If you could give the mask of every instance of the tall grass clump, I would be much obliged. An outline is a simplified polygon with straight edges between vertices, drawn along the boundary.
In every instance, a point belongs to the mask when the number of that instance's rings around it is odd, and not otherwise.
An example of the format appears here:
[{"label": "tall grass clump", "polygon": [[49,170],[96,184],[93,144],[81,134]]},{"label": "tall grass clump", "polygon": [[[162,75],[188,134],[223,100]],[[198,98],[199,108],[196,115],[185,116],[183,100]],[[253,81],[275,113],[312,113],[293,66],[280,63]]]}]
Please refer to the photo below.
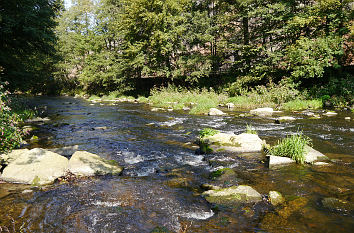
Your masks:
[{"label": "tall grass clump", "polygon": [[218,107],[218,104],[223,103],[227,100],[227,95],[223,94],[219,94],[212,90],[200,89],[190,90],[183,88],[172,86],[167,87],[158,89],[153,89],[149,98],[149,100],[154,106],[158,107],[167,108],[171,107],[177,110],[181,109],[184,107],[191,107],[190,114],[200,114],[207,113],[210,108]]},{"label": "tall grass clump", "polygon": [[311,139],[301,133],[297,133],[299,134],[292,135],[278,141],[276,145],[272,147],[269,148],[269,154],[276,156],[288,157],[294,160],[298,163],[303,164],[305,161],[306,146],[311,146]]},{"label": "tall grass clump", "polygon": [[200,138],[204,138],[209,136],[213,136],[219,133],[220,133],[220,131],[210,128],[205,128],[199,132],[199,136]]}]

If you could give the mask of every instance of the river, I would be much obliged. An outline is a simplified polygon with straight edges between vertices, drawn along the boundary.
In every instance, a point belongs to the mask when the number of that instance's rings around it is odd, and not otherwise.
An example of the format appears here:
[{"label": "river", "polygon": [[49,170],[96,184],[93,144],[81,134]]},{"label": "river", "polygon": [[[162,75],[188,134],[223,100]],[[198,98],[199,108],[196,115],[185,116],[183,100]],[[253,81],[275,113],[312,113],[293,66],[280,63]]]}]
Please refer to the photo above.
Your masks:
[{"label": "river", "polygon": [[[107,159],[115,160],[125,168],[121,176],[107,176],[76,180],[68,183],[59,183],[39,188],[24,185],[0,183],[0,231],[21,232],[153,232],[257,232],[351,232],[354,228],[354,212],[351,208],[354,203],[354,121],[354,114],[348,111],[341,112],[336,116],[313,119],[301,113],[291,113],[297,120],[293,122],[276,124],[273,117],[238,116],[243,111],[228,111],[228,116],[218,117],[189,115],[182,112],[150,112],[150,105],[133,103],[92,103],[83,99],[68,97],[33,97],[30,103],[45,109],[51,121],[39,126],[35,133],[40,139],[30,144],[30,148],[40,147],[45,148],[79,145],[79,149],[95,153]],[[260,138],[271,144],[286,135],[300,131],[313,139],[313,147],[328,156],[331,160],[330,165],[324,166],[305,165],[301,166],[295,164],[274,169],[266,168],[264,155],[255,153],[235,154],[222,153],[206,155],[195,155],[196,146],[194,142],[200,130],[207,127],[214,128],[224,132],[243,133],[247,123],[256,129]],[[217,206],[209,204],[202,195],[201,184],[211,183],[225,187],[242,184],[250,185],[266,198],[269,191],[276,190],[283,194],[287,201],[287,205],[280,207],[273,207],[266,200],[256,204],[229,206]],[[224,180],[211,180],[209,174],[222,167],[230,167],[236,172],[232,177]],[[323,200],[328,197],[340,199],[345,204],[340,207],[332,208],[325,205]],[[297,207],[296,200],[306,200]],[[350,116],[352,120],[343,119]]]}]

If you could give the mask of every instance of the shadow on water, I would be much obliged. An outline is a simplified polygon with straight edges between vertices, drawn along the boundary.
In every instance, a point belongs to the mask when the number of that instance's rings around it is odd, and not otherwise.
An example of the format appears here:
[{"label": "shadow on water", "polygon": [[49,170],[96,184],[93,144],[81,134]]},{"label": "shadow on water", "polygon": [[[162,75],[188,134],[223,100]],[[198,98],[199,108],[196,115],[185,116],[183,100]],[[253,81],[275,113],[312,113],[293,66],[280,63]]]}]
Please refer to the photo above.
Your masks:
[{"label": "shadow on water", "polygon": [[[12,184],[0,184],[0,231],[47,232],[151,232],[156,227],[176,232],[351,232],[353,228],[354,178],[353,164],[354,160],[353,121],[344,120],[345,115],[353,117],[353,113],[343,112],[334,117],[324,116],[320,119],[312,119],[300,113],[291,113],[297,120],[293,122],[278,124],[274,122],[275,117],[262,118],[249,116],[239,117],[240,112],[230,112],[228,117],[190,116],[181,112],[151,112],[147,105],[128,103],[91,103],[85,100],[66,97],[39,97],[32,100],[33,105],[48,106],[48,112],[51,122],[40,126],[36,134],[39,138],[38,143],[32,143],[31,147],[55,148],[57,147],[79,145],[80,150],[85,150],[116,161],[125,168],[122,177],[100,177],[76,181],[69,184],[56,184],[39,189]],[[245,131],[246,124],[250,124],[257,130],[260,137],[272,144],[282,137],[300,130],[313,139],[314,148],[326,154],[332,161],[329,166],[293,165],[269,170],[264,163],[264,155],[255,153],[196,155],[194,141],[200,129],[210,127],[226,132],[240,133]],[[266,200],[256,204],[228,206],[211,205],[200,195],[203,191],[200,186],[205,183],[226,187],[234,185],[245,184],[254,187],[266,199],[269,191],[276,190],[282,193],[287,201],[284,206],[273,207]],[[209,173],[223,167],[232,168],[234,172],[229,178],[210,179]],[[330,197],[341,201],[343,205],[331,206],[322,201]],[[30,189],[34,192],[22,191]]]}]

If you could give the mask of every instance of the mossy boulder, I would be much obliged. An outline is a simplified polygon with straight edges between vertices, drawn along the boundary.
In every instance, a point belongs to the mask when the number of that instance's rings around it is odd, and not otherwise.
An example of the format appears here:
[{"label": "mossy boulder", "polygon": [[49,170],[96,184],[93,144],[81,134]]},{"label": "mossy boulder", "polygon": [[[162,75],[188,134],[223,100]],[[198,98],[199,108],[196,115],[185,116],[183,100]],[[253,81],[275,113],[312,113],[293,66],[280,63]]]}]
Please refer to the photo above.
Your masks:
[{"label": "mossy boulder", "polygon": [[[208,136],[204,137],[199,140],[200,150],[207,153],[210,152],[219,152],[223,151],[240,153],[251,152],[262,152],[262,145],[265,143],[255,134],[251,134],[243,133],[238,135],[222,133],[218,133],[212,136]],[[208,150],[204,151],[206,147]]]},{"label": "mossy boulder", "polygon": [[75,175],[80,176],[85,176],[104,175],[109,174],[118,175],[122,172],[123,168],[118,165],[116,161],[112,160],[108,160],[104,159],[97,155],[84,151],[76,151],[73,155],[69,161],[68,170]]},{"label": "mossy boulder", "polygon": [[269,194],[269,199],[272,205],[276,206],[280,204],[284,203],[285,200],[284,197],[281,195],[282,194],[276,191],[270,191]]},{"label": "mossy boulder", "polygon": [[204,192],[203,193],[206,199],[209,203],[220,204],[224,204],[229,205],[227,204],[244,203],[253,203],[262,201],[262,196],[256,190],[249,186],[245,185],[241,185],[237,186],[232,186],[232,187],[215,190],[211,190]]}]

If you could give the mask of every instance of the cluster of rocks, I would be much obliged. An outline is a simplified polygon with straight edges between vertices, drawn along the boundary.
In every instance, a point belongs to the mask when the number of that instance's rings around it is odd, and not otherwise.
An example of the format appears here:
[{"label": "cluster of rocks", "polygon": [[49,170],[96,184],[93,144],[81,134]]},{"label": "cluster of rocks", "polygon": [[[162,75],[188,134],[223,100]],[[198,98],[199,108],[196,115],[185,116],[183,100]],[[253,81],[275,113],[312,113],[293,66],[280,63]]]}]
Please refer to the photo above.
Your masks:
[{"label": "cluster of rocks", "polygon": [[[206,136],[197,140],[197,142],[199,145],[199,151],[202,153],[223,152],[240,153],[257,152],[261,153],[266,143],[264,140],[260,139],[258,135],[256,134],[243,133],[238,135],[231,133],[218,133],[211,136]],[[319,165],[330,165],[323,161],[329,161],[328,157],[316,150],[306,145],[305,151],[306,149],[305,158],[305,163]],[[284,165],[297,162],[290,158],[271,155],[266,155],[267,159],[268,165],[271,168],[275,166]]]},{"label": "cluster of rocks", "polygon": [[[75,151],[76,147],[70,147],[54,149],[52,151],[39,148],[29,150],[27,149],[23,149],[15,150],[8,154],[1,155],[2,165],[5,167],[2,172],[0,179],[7,182],[19,183],[37,185],[44,185],[53,183],[55,180],[68,174],[72,174],[79,177],[82,176],[90,176],[112,174],[117,175],[121,173],[123,169],[114,161],[104,159],[97,155],[84,151]],[[62,155],[71,156],[70,160]],[[54,151],[64,154],[63,155],[53,152]]]}]

